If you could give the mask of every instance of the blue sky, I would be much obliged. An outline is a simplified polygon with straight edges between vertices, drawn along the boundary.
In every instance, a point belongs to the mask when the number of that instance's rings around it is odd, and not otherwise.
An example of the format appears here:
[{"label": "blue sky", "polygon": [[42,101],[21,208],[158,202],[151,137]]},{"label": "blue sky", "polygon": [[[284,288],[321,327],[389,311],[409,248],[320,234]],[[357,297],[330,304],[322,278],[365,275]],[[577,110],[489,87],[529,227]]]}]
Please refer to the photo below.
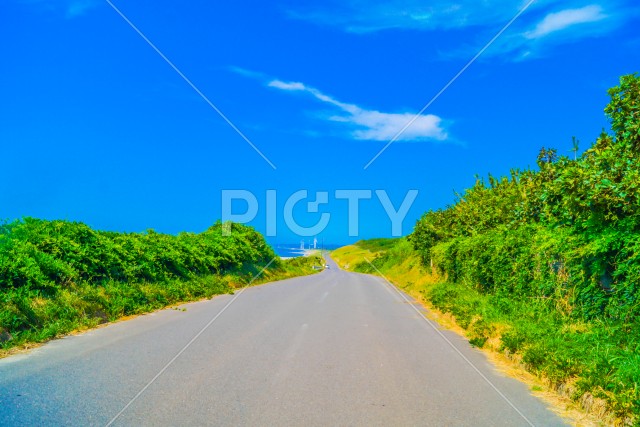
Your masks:
[{"label": "blue sky", "polygon": [[[111,2],[274,164],[275,170],[104,0],[6,0],[0,6],[3,63],[0,69],[1,119],[0,218],[12,219],[24,216],[81,221],[99,229],[138,232],[150,228],[169,233],[204,230],[221,216],[221,191],[246,188],[255,194],[261,207],[252,225],[264,233],[266,225],[265,191],[277,190],[278,232],[271,243],[300,241],[281,220],[285,199],[298,190],[329,192],[329,202],[316,213],[306,213],[302,203],[293,211],[300,225],[312,226],[324,211],[332,215],[323,236],[327,242],[344,243],[358,239],[348,235],[347,201],[334,199],[335,190],[386,190],[396,208],[410,188],[420,191],[403,224],[404,235],[425,210],[444,207],[478,175],[509,173],[509,169],[533,166],[540,146],[551,146],[568,155],[574,134],[586,148],[608,124],[602,111],[607,102],[606,90],[623,74],[640,71],[639,9],[630,1],[535,1],[419,116],[414,116],[528,3],[521,1],[312,1],[232,2],[143,0]],[[391,236],[391,223],[375,195],[360,202],[359,237]],[[411,119],[413,123],[368,168],[363,168]]]}]

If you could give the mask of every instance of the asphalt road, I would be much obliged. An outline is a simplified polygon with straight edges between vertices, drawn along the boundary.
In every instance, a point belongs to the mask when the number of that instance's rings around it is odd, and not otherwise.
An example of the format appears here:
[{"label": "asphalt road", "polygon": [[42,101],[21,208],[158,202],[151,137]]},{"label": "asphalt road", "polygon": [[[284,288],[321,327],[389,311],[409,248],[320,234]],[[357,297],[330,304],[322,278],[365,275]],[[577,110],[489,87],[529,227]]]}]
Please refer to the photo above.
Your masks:
[{"label": "asphalt road", "polygon": [[248,288],[235,299],[230,294],[183,306],[187,311],[166,310],[52,342],[29,353],[0,360],[0,425],[111,425],[334,426],[492,426],[563,425],[562,421],[529,393],[525,385],[497,373],[484,356],[456,334],[441,330],[421,317],[415,306],[379,278],[340,271],[330,260],[331,268],[319,274]]}]

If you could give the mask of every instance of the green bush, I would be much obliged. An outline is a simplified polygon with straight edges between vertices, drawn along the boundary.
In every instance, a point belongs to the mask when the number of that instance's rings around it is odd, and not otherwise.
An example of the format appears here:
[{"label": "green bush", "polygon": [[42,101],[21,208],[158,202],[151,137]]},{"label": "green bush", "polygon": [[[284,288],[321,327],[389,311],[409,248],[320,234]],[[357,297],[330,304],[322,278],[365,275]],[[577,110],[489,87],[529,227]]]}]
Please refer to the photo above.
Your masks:
[{"label": "green bush", "polygon": [[189,279],[203,275],[218,274],[241,269],[246,265],[266,263],[275,257],[273,250],[268,246],[261,235],[251,228],[240,224],[230,224],[230,235],[224,235],[222,223],[218,223],[201,234],[183,233],[176,236],[160,234],[150,230],[145,233],[119,233],[95,231],[83,224],[64,221],[47,221],[29,218],[3,225],[0,243],[0,289],[25,287],[51,292],[75,282],[98,284],[108,281],[143,281],[152,283],[176,279]]},{"label": "green bush", "polygon": [[81,223],[26,218],[22,220],[0,224],[0,332],[12,336],[0,346],[6,348],[29,342],[46,340],[80,327],[91,326],[121,317],[150,311],[175,303],[201,298],[232,291],[225,277],[233,277],[240,282],[246,282],[271,261],[271,271],[281,275],[309,274],[300,267],[280,262],[262,236],[250,227],[238,224],[216,224],[201,234],[183,233],[176,236],[160,234],[150,230],[145,233],[120,233],[97,231]]}]

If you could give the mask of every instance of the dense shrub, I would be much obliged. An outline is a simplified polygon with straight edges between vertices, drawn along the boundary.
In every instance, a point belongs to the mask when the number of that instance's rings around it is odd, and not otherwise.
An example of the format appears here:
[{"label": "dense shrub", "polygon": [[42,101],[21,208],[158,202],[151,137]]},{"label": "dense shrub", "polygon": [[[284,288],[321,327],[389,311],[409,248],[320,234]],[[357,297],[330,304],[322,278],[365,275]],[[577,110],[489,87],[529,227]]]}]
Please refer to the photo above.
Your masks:
[{"label": "dense shrub", "polygon": [[427,266],[433,264],[453,282],[466,282],[485,292],[496,293],[507,292],[514,296],[552,299],[558,308],[580,318],[637,321],[640,315],[640,163],[640,76],[628,75],[621,78],[620,85],[610,90],[611,100],[605,111],[611,121],[613,134],[602,133],[591,147],[574,159],[559,157],[554,149],[542,148],[538,157],[538,170],[512,171],[509,177],[480,179],[448,208],[425,213],[417,223],[410,239]]},{"label": "dense shrub", "polygon": [[81,327],[86,327],[124,316],[146,312],[179,302],[192,300],[232,291],[233,282],[245,283],[269,263],[271,269],[260,277],[279,278],[308,273],[312,269],[305,263],[282,263],[258,232],[244,225],[217,223],[201,234],[183,233],[176,236],[160,234],[150,230],[145,233],[120,233],[96,231],[84,224],[64,221],[49,221],[26,218],[19,221],[0,225],[0,348],[9,348],[23,343],[43,341]]},{"label": "dense shrub", "polygon": [[100,284],[108,281],[125,282],[159,282],[178,279],[187,279],[210,274],[220,274],[250,265],[269,262],[275,255],[261,235],[251,228],[240,224],[232,224],[230,235],[224,235],[222,223],[218,223],[201,234],[183,233],[176,236],[160,234],[150,230],[145,233],[120,233],[96,231],[84,224],[64,221],[48,221],[30,218],[3,225],[0,231],[0,289],[25,287],[53,293],[71,283],[81,282]]}]

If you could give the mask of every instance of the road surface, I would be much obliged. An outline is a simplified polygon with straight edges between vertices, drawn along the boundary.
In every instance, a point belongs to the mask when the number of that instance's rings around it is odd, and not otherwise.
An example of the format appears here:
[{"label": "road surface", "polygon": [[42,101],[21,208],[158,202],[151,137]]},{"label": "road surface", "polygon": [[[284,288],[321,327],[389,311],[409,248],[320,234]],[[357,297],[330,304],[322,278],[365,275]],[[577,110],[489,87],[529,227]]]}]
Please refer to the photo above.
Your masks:
[{"label": "road surface", "polygon": [[24,425],[169,426],[211,425],[232,426],[538,426],[564,425],[562,421],[529,393],[525,385],[497,373],[481,352],[471,348],[467,341],[426,321],[411,304],[380,278],[341,271],[329,260],[331,268],[319,274],[250,288],[238,296],[227,295],[183,306],[187,311],[165,310],[52,342],[29,353],[0,359],[0,426]]}]

